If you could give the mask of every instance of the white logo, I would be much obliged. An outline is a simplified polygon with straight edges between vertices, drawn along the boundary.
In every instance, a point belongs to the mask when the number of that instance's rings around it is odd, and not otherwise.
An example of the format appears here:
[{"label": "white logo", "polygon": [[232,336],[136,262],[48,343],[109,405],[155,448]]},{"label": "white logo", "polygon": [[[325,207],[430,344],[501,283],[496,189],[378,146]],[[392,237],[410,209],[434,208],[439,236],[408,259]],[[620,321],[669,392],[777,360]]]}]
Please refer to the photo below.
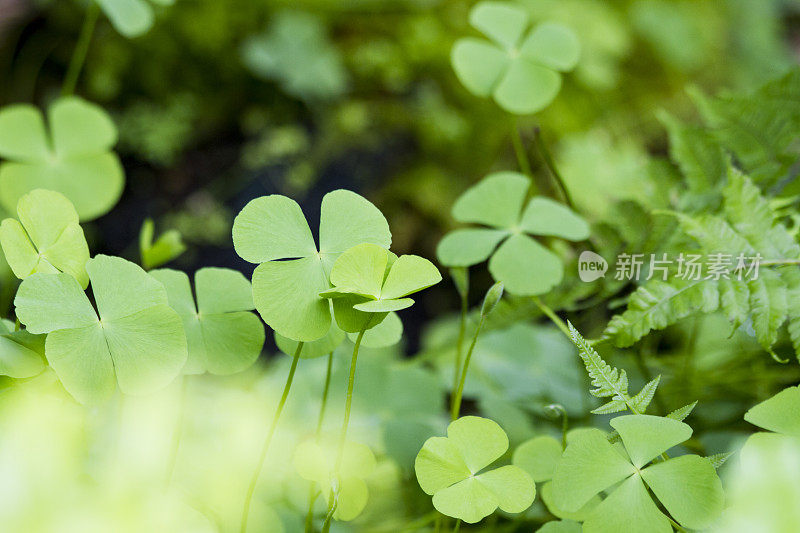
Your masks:
[{"label": "white logo", "polygon": [[605,274],[608,269],[608,263],[603,257],[591,251],[584,251],[579,255],[578,266],[578,274],[580,279],[584,282],[591,282],[605,276]]}]

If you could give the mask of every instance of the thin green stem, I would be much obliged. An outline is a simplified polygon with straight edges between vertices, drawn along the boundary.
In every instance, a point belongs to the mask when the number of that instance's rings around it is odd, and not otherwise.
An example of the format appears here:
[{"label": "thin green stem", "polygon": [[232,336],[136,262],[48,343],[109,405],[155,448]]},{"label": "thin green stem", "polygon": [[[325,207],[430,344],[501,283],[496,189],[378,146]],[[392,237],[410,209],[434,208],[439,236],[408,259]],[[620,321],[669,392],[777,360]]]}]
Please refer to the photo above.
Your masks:
[{"label": "thin green stem", "polygon": [[520,171],[526,175],[532,178],[532,170],[525,151],[517,119],[515,118],[512,122],[511,132],[512,142],[517,160]]},{"label": "thin green stem", "polygon": [[69,64],[61,92],[62,96],[72,95],[75,90],[79,76],[84,64],[100,12],[100,7],[94,0],[90,0],[78,40]]},{"label": "thin green stem", "polygon": [[557,167],[549,149],[543,139],[540,128],[536,126],[534,137],[534,142],[542,158],[550,173],[555,184],[555,188],[559,191],[567,205],[574,208],[574,205],[570,197],[563,178]]},{"label": "thin green stem", "polygon": [[568,328],[565,322],[559,317],[556,314],[551,308],[542,302],[540,298],[536,296],[531,297],[537,306],[565,335],[568,339],[572,339]]},{"label": "thin green stem", "polygon": [[332,497],[332,504],[329,508],[324,521],[322,528],[321,533],[329,533],[333,516],[335,512],[337,506],[337,502]]},{"label": "thin green stem", "polygon": [[459,416],[462,399],[463,391],[469,366],[474,349],[477,340],[485,320],[485,315],[482,315],[475,332],[465,358],[458,387],[456,391],[451,410],[451,420],[456,420]]},{"label": "thin green stem", "polygon": [[21,323],[19,319],[20,318],[15,318],[15,331],[20,331],[21,327]]},{"label": "thin green stem", "polygon": [[282,412],[289,394],[296,370],[299,359],[304,343],[299,342],[294,354],[290,369],[283,391],[282,395],[273,418],[261,451],[257,465],[253,475],[245,497],[240,529],[240,533],[246,533],[250,507],[251,503],[267,454],[272,439],[274,435]]},{"label": "thin green stem", "polygon": [[[325,382],[322,397],[322,401],[315,434],[318,441],[320,436],[328,399],[332,372],[333,351],[328,356]],[[314,506],[318,493],[315,488],[315,484],[311,481],[309,493],[309,506],[306,518],[305,527],[305,533],[313,533],[313,512]]]},{"label": "thin green stem", "polygon": [[[358,355],[361,342],[371,319],[370,317],[359,333],[355,342],[351,360],[346,398],[344,417],[339,439],[334,472],[337,476],[341,468],[349,424]],[[329,506],[328,511],[323,528],[324,533],[330,528],[330,521],[334,513],[337,503],[337,495],[334,490],[334,487],[331,487],[329,498]]]},{"label": "thin green stem", "polygon": [[568,417],[566,410],[562,408],[562,450],[565,450],[567,446],[567,435],[569,426]]},{"label": "thin green stem", "polygon": [[461,312],[459,330],[456,350],[452,390],[453,392],[451,399],[451,412],[455,401],[455,392],[458,386],[461,369],[462,359],[463,343],[465,334],[468,311],[468,299],[466,294],[461,296]]},{"label": "thin green stem", "polygon": [[180,447],[182,434],[185,421],[185,414],[187,405],[188,383],[188,376],[181,376],[179,408],[177,424],[173,436],[173,443],[168,464],[166,481],[169,485],[172,479]]},{"label": "thin green stem", "polygon": [[459,518],[457,521],[453,530],[453,533],[457,533],[460,531],[460,527],[462,522]]}]

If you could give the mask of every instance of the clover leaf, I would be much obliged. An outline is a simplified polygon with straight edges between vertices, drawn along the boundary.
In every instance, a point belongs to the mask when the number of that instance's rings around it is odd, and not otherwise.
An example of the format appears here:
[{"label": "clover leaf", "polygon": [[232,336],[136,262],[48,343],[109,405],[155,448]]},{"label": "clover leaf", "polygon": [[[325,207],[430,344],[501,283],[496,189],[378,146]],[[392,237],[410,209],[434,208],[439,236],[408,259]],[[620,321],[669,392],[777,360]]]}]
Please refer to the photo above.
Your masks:
[{"label": "clover leaf", "polygon": [[195,273],[196,300],[193,296],[189,278],[184,272],[168,269],[153,270],[150,275],[163,284],[166,289],[170,306],[182,318],[188,346],[188,357],[183,372],[187,374],[198,374],[208,372],[218,375],[225,375],[239,372],[251,366],[258,358],[264,345],[265,333],[263,325],[259,318],[250,311],[254,309],[251,284],[240,272],[223,268],[202,268]]},{"label": "clover leaf", "polygon": [[320,293],[324,297],[333,299],[334,314],[339,327],[347,332],[356,332],[378,326],[390,312],[402,310],[414,304],[414,300],[408,296],[438,283],[442,278],[437,268],[429,260],[413,255],[405,255],[398,257],[391,252],[374,244],[364,243],[349,249],[338,258],[331,271],[330,278],[333,288]]},{"label": "clover leaf", "polygon": [[535,488],[532,478],[522,469],[513,464],[486,471],[482,471],[508,450],[508,438],[500,426],[491,420],[473,416],[465,416],[448,425],[447,437],[431,437],[424,444],[415,461],[415,469],[418,481],[424,492],[433,496],[433,505],[440,513],[474,524],[494,512],[498,507],[507,513],[518,513],[524,511],[532,504],[535,496]]},{"label": "clover leaf", "polygon": [[267,32],[247,39],[242,49],[242,58],[244,63],[253,73],[262,78],[279,82],[283,90],[289,95],[309,101],[337,98],[347,90],[348,76],[340,52],[328,38],[326,29],[321,19],[309,13],[292,11],[283,11],[276,14]]},{"label": "clover leaf", "polygon": [[180,317],[169,307],[167,293],[163,285],[145,273],[140,267],[121,258],[99,255],[87,262],[86,267],[97,308],[97,312],[76,280],[68,274],[35,274],[22,281],[15,299],[16,314],[30,333],[47,335],[45,349],[46,357],[67,391],[81,403],[96,403],[110,396],[118,384],[121,391],[128,394],[145,394],[164,387],[178,375],[187,358],[187,343]]},{"label": "clover leaf", "polygon": [[23,104],[9,106],[0,111],[0,157],[6,160],[0,166],[0,202],[7,210],[13,210],[23,195],[37,188],[53,190],[62,193],[72,202],[82,220],[90,220],[108,212],[118,201],[124,186],[124,173],[118,158],[111,150],[117,139],[117,131],[112,121],[101,108],[76,97],[64,97],[55,101],[48,109],[49,134],[46,129],[42,113],[35,107]]},{"label": "clover leaf", "polygon": [[40,374],[46,367],[44,356],[45,346],[45,335],[34,335],[24,330],[15,331],[15,326],[12,322],[5,320],[0,320],[0,375],[5,375],[14,378],[28,378]]},{"label": "clover leaf", "polygon": [[670,418],[645,415],[627,415],[614,418],[610,423],[619,434],[627,456],[610,444],[605,434],[598,430],[583,432],[568,445],[556,469],[553,484],[553,498],[556,506],[567,511],[576,511],[603,490],[609,494],[587,517],[583,527],[584,532],[646,531],[672,533],[672,527],[668,518],[659,509],[651,497],[648,488],[676,521],[688,529],[702,529],[710,526],[722,511],[724,498],[721,483],[712,464],[708,459],[695,455],[686,455],[648,464],[670,448],[687,440],[693,432],[688,425]]},{"label": "clover leaf", "polygon": [[576,522],[568,520],[561,520],[559,521],[552,521],[548,522],[537,531],[537,533],[582,533],[582,528],[580,524]]},{"label": "clover leaf", "polygon": [[745,413],[744,419],[754,425],[784,435],[800,438],[800,387],[796,386],[787,388],[770,398],[756,405]]},{"label": "clover leaf", "polygon": [[547,22],[530,29],[530,17],[522,7],[504,2],[484,1],[475,5],[470,12],[469,23],[489,39],[461,38],[454,45],[451,56],[452,65],[459,79],[469,91],[477,96],[486,97],[491,96],[506,111],[517,114],[530,114],[543,109],[555,98],[561,87],[561,72],[571,71],[577,63],[580,53],[580,42],[571,30],[559,24]]},{"label": "clover leaf", "polygon": [[278,333],[293,340],[307,342],[316,340],[328,334],[331,322],[330,303],[318,294],[330,288],[328,277],[334,263],[341,253],[358,244],[371,243],[387,248],[391,245],[391,234],[385,218],[373,204],[355,193],[345,190],[334,190],[322,199],[319,236],[320,245],[318,250],[310,229],[298,204],[285,196],[273,195],[257,198],[249,202],[236,217],[233,227],[233,243],[239,256],[251,263],[260,263],[253,273],[253,292],[255,305],[265,322]]},{"label": "clover leaf", "polygon": [[84,267],[90,256],[88,246],[75,209],[71,202],[62,194],[52,191],[37,189],[21,197],[17,205],[18,220],[7,218],[0,225],[0,242],[7,261],[15,275],[20,279],[24,279],[33,274],[38,273],[52,274],[62,272],[69,274],[75,278],[83,288],[87,288],[89,280]]},{"label": "clover leaf", "polygon": [[339,470],[336,469],[338,450],[338,439],[310,439],[300,444],[295,451],[293,458],[293,465],[301,477],[316,484],[329,505],[331,494],[335,498],[336,508],[333,516],[336,520],[345,521],[353,520],[363,511],[368,499],[368,489],[364,480],[375,470],[376,460],[370,448],[364,444],[348,441],[344,445]]},{"label": "clover leaf", "polygon": [[[562,456],[562,443],[550,436],[539,436],[524,442],[515,449],[512,459],[512,463],[526,471],[536,483],[544,482],[541,491],[541,497],[550,512],[557,517],[574,521],[583,521],[589,514],[601,501],[600,496],[595,496],[577,511],[569,512],[559,508],[553,501],[552,490],[552,480],[556,467]],[[574,430],[567,435],[569,441],[582,430]]]},{"label": "clover leaf", "polygon": [[560,282],[563,276],[563,265],[558,256],[528,235],[554,236],[573,241],[581,241],[589,237],[589,226],[582,218],[567,207],[548,198],[535,195],[522,210],[530,183],[528,178],[516,172],[500,172],[491,174],[462,194],[452,208],[453,217],[460,222],[483,224],[492,228],[472,228],[458,229],[447,234],[438,245],[437,254],[441,263],[450,267],[466,267],[482,262],[491,256],[488,268],[495,280],[503,282],[506,291],[519,295],[533,295],[546,293]]},{"label": "clover leaf", "polygon": [[175,0],[122,0],[92,0],[97,2],[116,30],[125,37],[132,38],[143,35],[152,27],[154,20],[153,8],[150,3],[162,6],[168,6],[173,5]]}]

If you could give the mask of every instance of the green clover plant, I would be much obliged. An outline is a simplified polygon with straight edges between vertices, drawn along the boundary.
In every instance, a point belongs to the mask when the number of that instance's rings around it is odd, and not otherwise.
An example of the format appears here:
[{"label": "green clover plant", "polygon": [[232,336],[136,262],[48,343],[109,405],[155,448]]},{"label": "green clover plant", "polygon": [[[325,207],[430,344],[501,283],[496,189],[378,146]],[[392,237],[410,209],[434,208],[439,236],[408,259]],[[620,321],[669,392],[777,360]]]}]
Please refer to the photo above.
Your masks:
[{"label": "green clover plant", "polygon": [[460,222],[483,224],[491,228],[468,228],[455,230],[444,236],[437,249],[437,256],[442,264],[453,267],[465,267],[480,263],[490,257],[489,269],[495,280],[503,282],[507,291],[517,295],[536,295],[545,293],[561,282],[564,268],[559,257],[529,235],[550,236],[578,242],[589,237],[589,226],[582,218],[567,207],[548,198],[537,196],[530,199],[523,209],[530,184],[529,178],[515,172],[501,172],[491,174],[462,194],[452,208],[453,217]]},{"label": "green clover plant", "polygon": [[359,244],[370,243],[389,249],[391,234],[384,215],[366,199],[350,191],[337,190],[326,194],[322,201],[319,236],[320,245],[318,249],[301,209],[297,203],[287,197],[274,195],[257,198],[248,203],[235,219],[233,227],[233,241],[237,254],[248,262],[259,264],[253,275],[253,291],[255,306],[266,323],[281,335],[297,341],[314,341],[326,335],[330,329],[331,319],[330,303],[319,295],[330,288],[328,277],[335,261],[341,253]]},{"label": "green clover plant", "polygon": [[580,44],[574,33],[568,28],[556,23],[546,22],[530,29],[530,17],[524,8],[513,3],[489,1],[483,1],[475,5],[470,12],[469,19],[470,24],[485,35],[489,40],[470,37],[459,39],[454,45],[451,56],[452,65],[459,79],[470,92],[479,97],[492,97],[498,105],[508,112],[521,115],[534,113],[546,107],[557,95],[561,87],[561,72],[571,71],[579,60]]},{"label": "green clover plant", "polygon": [[148,32],[154,23],[154,11],[151,3],[160,6],[169,6],[174,4],[175,0],[89,0],[97,2],[114,27],[119,33],[128,38],[138,37]]},{"label": "green clover plant", "polygon": [[428,260],[418,256],[410,255],[397,256],[391,252],[377,245],[365,243],[349,249],[338,258],[331,271],[330,280],[334,287],[320,293],[323,297],[332,298],[335,317],[340,328],[347,332],[356,333],[377,326],[392,312],[410,307],[415,302],[408,296],[438,283],[442,278],[437,268]]},{"label": "green clover plant", "polygon": [[335,439],[310,439],[301,443],[296,449],[293,456],[293,466],[302,478],[313,482],[327,501],[328,506],[334,508],[333,518],[340,521],[350,521],[359,516],[368,502],[368,488],[364,480],[375,470],[376,462],[374,455],[368,446],[350,441],[345,442],[342,458],[337,469],[337,443]]},{"label": "green clover plant", "polygon": [[24,330],[15,330],[15,324],[7,320],[0,320],[0,374],[14,378],[30,378],[43,372],[46,367],[46,362],[44,357],[45,347],[45,336],[32,334]]},{"label": "green clover plant", "polygon": [[[623,448],[615,448],[603,432],[596,430],[582,432],[567,447],[556,469],[553,481],[553,501],[557,507],[568,512],[578,511],[602,491],[607,492],[607,497],[592,510],[586,518],[583,529],[587,533],[629,531],[673,532],[670,520],[659,508],[650,495],[650,490],[675,521],[685,528],[702,529],[711,525],[722,512],[724,496],[721,483],[710,460],[696,455],[685,455],[674,458],[666,458],[665,451],[691,438],[692,428],[685,423],[669,418],[646,415],[622,415],[611,420],[611,425],[619,434]],[[660,456],[662,460],[652,461]]]},{"label": "green clover plant", "polygon": [[155,224],[152,219],[148,218],[144,222],[140,230],[139,241],[139,247],[142,265],[145,270],[150,270],[170,262],[178,257],[186,251],[186,246],[183,240],[180,232],[174,229],[166,231],[162,234],[154,241]]},{"label": "green clover plant", "polygon": [[33,274],[21,283],[15,301],[17,316],[31,334],[47,334],[45,352],[48,361],[67,391],[81,403],[97,403],[109,397],[117,387],[125,394],[145,394],[165,387],[179,374],[187,358],[187,343],[180,317],[169,307],[167,293],[163,285],[134,264],[120,258],[99,255],[86,263],[97,312],[76,280],[68,274]]},{"label": "green clover plant", "polygon": [[89,259],[90,254],[83,230],[79,224],[79,217],[72,203],[62,194],[52,191],[37,189],[21,197],[17,205],[18,220],[10,218],[5,219],[0,225],[0,242],[7,261],[15,275],[20,279],[24,279],[35,273],[53,274],[63,272],[75,278],[84,289],[88,286],[89,280],[84,266]]},{"label": "green clover plant", "polygon": [[193,295],[189,278],[184,272],[168,269],[153,270],[150,275],[165,286],[170,306],[182,318],[188,346],[188,357],[183,372],[187,374],[198,374],[206,372],[218,375],[225,375],[239,372],[251,366],[260,355],[265,339],[264,327],[259,318],[251,312],[254,308],[250,283],[240,272],[223,268],[204,268],[197,271],[194,278],[196,299]]},{"label": "green clover plant", "polygon": [[76,97],[61,97],[48,108],[48,132],[41,112],[35,107],[23,104],[13,105],[0,110],[0,158],[6,159],[0,166],[0,202],[7,210],[13,210],[22,196],[35,189],[47,189],[60,192],[72,202],[81,220],[91,220],[108,212],[119,200],[124,184],[124,172],[119,160],[111,150],[117,140],[117,130],[110,118],[101,108]]},{"label": "green clover plant", "polygon": [[800,438],[800,386],[787,388],[768,399],[756,405],[745,413],[744,418],[749,423],[778,434]]},{"label": "green clover plant", "polygon": [[[512,463],[526,471],[536,483],[544,483],[540,490],[541,499],[552,514],[559,518],[578,522],[583,521],[600,502],[601,498],[597,495],[593,497],[582,507],[577,511],[569,512],[559,508],[553,500],[552,489],[553,484],[552,480],[558,463],[561,459],[563,453],[562,442],[550,436],[538,436],[524,442],[515,449],[512,459]],[[568,433],[566,437],[569,443],[585,430],[577,429]]]},{"label": "green clover plant", "polygon": [[490,470],[483,471],[507,451],[509,444],[506,434],[499,425],[488,419],[472,416],[465,416],[450,423],[447,429],[447,437],[431,437],[424,444],[415,461],[415,469],[418,482],[425,493],[433,496],[433,505],[442,514],[473,524],[490,515],[498,508],[509,513],[519,513],[528,509],[534,500],[536,491],[533,481],[525,471],[517,466],[509,465]]}]

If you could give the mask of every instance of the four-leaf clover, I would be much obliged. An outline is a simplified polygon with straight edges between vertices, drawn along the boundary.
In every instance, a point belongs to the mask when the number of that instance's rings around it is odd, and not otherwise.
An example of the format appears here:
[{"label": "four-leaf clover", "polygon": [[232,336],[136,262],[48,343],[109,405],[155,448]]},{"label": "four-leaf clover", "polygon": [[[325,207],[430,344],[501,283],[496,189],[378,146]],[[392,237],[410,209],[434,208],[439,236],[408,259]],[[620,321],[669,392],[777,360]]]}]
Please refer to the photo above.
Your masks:
[{"label": "four-leaf clover", "polygon": [[7,261],[15,275],[20,279],[24,279],[35,273],[53,274],[63,272],[72,275],[84,289],[88,286],[89,279],[84,268],[90,256],[88,246],[75,208],[65,196],[57,192],[37,189],[21,197],[17,205],[18,220],[7,218],[0,225],[0,242]]},{"label": "four-leaf clover", "polygon": [[418,481],[424,492],[433,496],[433,505],[441,513],[468,523],[475,523],[494,512],[498,507],[507,513],[518,513],[524,511],[532,504],[535,496],[534,482],[526,472],[517,466],[509,465],[486,471],[482,471],[506,452],[509,443],[506,434],[499,425],[488,419],[467,415],[451,423],[447,430],[447,437],[431,437],[424,444],[415,461],[415,469]]},{"label": "four-leaf clover", "polygon": [[365,243],[349,249],[338,258],[329,276],[333,288],[320,294],[327,298],[332,298],[336,320],[340,328],[348,332],[356,332],[376,326],[391,312],[402,310],[413,305],[414,300],[406,297],[442,281],[441,275],[436,267],[429,261],[419,256],[405,255],[398,257],[390,251],[373,244]]},{"label": "four-leaf clover", "polygon": [[170,308],[165,287],[136,265],[120,258],[99,255],[87,262],[86,267],[97,308],[97,312],[75,278],[67,274],[35,274],[22,281],[15,299],[17,317],[33,334],[47,334],[45,349],[46,357],[67,391],[81,403],[96,403],[110,396],[118,384],[122,393],[145,394],[166,386],[179,374],[187,358],[187,343],[180,317]]},{"label": "four-leaf clover", "polygon": [[117,131],[112,121],[101,108],[76,97],[64,97],[55,101],[48,109],[49,134],[46,128],[42,114],[36,107],[22,104],[10,106],[0,111],[0,157],[7,160],[0,165],[0,202],[8,210],[13,210],[22,196],[37,188],[53,190],[62,193],[72,202],[82,220],[90,220],[108,212],[118,201],[124,186],[124,173],[118,158],[111,150],[117,139]]},{"label": "four-leaf clover", "polygon": [[506,111],[517,114],[530,114],[543,109],[555,98],[561,87],[561,72],[571,71],[577,63],[580,53],[580,47],[577,37],[570,29],[555,23],[545,22],[529,30],[530,20],[528,13],[520,6],[505,2],[483,1],[474,6],[470,13],[469,22],[490,39],[462,38],[455,43],[451,58],[457,76],[469,91],[478,96],[486,97],[491,96]]},{"label": "four-leaf clover", "polygon": [[329,505],[331,494],[335,498],[336,506],[333,517],[337,520],[346,521],[355,519],[365,507],[368,499],[368,488],[364,480],[375,470],[376,460],[370,448],[364,444],[348,441],[344,445],[340,467],[336,469],[338,454],[338,439],[310,439],[300,444],[295,451],[293,458],[294,467],[302,478],[314,482]]},{"label": "four-leaf clover", "polygon": [[506,291],[519,295],[534,295],[546,293],[562,280],[563,266],[560,258],[527,234],[553,236],[579,242],[589,237],[589,226],[582,218],[567,207],[548,198],[537,196],[531,198],[524,210],[522,209],[530,183],[528,178],[516,172],[498,172],[490,175],[464,193],[453,206],[452,214],[459,222],[484,224],[492,227],[458,229],[445,236],[439,244],[437,254],[441,264],[452,267],[466,267],[482,262],[490,256],[489,269],[496,281],[503,281]]},{"label": "four-leaf clover", "polygon": [[609,494],[587,517],[583,527],[585,533],[628,531],[637,532],[672,533],[672,527],[668,518],[660,510],[651,497],[648,488],[675,520],[685,528],[702,529],[710,526],[722,512],[724,496],[721,483],[711,462],[706,458],[695,455],[685,455],[648,464],[672,447],[687,440],[692,434],[691,427],[674,419],[647,415],[627,415],[614,418],[609,424],[619,433],[625,453],[610,444],[605,434],[598,430],[584,431],[570,443],[556,469],[553,484],[553,495],[556,506],[569,512],[577,511],[603,490]]},{"label": "four-leaf clover", "polygon": [[240,272],[222,268],[203,268],[195,273],[196,303],[189,278],[184,272],[168,269],[155,270],[149,274],[163,284],[166,289],[170,306],[182,318],[188,346],[188,358],[183,371],[186,375],[208,372],[219,375],[233,374],[251,366],[260,355],[265,339],[264,327],[259,318],[250,311],[254,309],[251,284]]},{"label": "four-leaf clover", "polygon": [[345,190],[334,190],[322,199],[319,235],[319,251],[299,205],[285,196],[273,195],[257,198],[248,203],[237,216],[233,225],[233,243],[239,256],[252,263],[260,263],[254,272],[252,280],[255,306],[266,323],[278,333],[295,341],[313,341],[326,335],[330,329],[331,319],[330,303],[319,295],[330,288],[328,277],[335,261],[343,252],[361,243],[371,243],[388,249],[391,243],[391,235],[388,224],[382,213],[371,203],[355,193]]}]

